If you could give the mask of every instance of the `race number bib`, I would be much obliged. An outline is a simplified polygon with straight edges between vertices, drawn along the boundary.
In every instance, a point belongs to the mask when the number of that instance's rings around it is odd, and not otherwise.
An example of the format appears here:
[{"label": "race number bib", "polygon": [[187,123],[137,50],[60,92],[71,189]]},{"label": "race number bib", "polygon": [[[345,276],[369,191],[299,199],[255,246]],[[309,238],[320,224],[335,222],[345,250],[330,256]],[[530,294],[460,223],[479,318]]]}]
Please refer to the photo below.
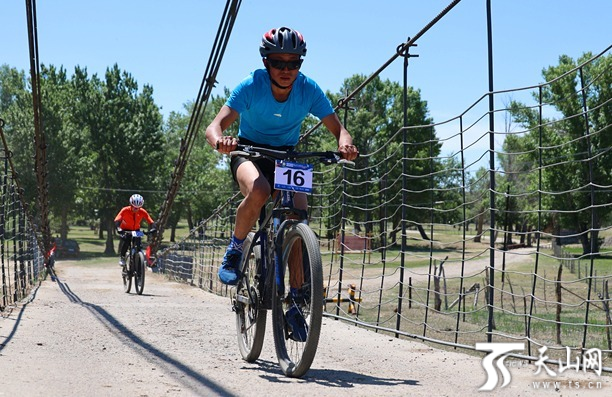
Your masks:
[{"label": "race number bib", "polygon": [[312,183],[313,165],[307,164],[295,163],[277,160],[276,162],[275,171],[274,188],[278,190],[286,190],[299,192],[303,192],[308,194],[312,193]]}]

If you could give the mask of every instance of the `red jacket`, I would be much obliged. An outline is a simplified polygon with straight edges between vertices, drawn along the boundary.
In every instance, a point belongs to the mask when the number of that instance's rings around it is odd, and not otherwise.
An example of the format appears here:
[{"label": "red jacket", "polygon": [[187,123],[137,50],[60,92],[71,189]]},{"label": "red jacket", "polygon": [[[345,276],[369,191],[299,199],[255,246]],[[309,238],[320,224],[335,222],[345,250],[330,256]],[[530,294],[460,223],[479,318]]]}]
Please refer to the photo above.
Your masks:
[{"label": "red jacket", "polygon": [[147,221],[149,225],[153,224],[155,222],[144,208],[140,208],[136,211],[132,211],[132,206],[127,206],[122,208],[113,221],[116,223],[120,221],[122,223],[118,226],[122,229],[131,231],[140,229],[140,226],[143,219]]}]

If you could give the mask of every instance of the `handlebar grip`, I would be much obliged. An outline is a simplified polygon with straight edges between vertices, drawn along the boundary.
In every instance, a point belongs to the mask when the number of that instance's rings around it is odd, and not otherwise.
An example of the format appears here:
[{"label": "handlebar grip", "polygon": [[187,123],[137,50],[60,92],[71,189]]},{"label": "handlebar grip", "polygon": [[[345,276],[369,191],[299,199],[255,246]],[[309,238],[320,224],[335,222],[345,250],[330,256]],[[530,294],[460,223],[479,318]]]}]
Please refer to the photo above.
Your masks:
[{"label": "handlebar grip", "polygon": [[337,163],[338,164],[343,164],[351,166],[353,166],[356,164],[352,161],[344,159],[340,159]]}]

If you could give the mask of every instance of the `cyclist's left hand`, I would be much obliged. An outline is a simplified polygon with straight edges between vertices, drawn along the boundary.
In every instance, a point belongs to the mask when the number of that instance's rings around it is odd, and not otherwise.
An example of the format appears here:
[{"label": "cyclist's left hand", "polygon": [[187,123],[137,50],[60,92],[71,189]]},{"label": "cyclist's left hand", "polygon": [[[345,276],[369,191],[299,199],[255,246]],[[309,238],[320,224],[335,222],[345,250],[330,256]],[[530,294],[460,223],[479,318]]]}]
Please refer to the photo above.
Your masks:
[{"label": "cyclist's left hand", "polygon": [[232,151],[236,149],[238,143],[236,139],[236,138],[229,136],[222,136],[222,137],[218,139],[216,143],[216,147],[217,151],[223,154],[228,154]]},{"label": "cyclist's left hand", "polygon": [[338,147],[338,150],[341,154],[343,158],[350,161],[354,160],[358,157],[359,153],[359,152],[356,146],[352,145],[342,145]]}]

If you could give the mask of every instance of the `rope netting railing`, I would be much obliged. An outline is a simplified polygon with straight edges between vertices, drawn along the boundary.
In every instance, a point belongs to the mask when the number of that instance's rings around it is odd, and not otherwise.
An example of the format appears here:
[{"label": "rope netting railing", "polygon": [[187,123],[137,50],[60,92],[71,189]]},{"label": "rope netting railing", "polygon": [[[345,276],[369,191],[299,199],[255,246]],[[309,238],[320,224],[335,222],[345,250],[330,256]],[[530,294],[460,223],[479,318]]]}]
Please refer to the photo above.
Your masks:
[{"label": "rope netting railing", "polygon": [[0,313],[8,307],[26,298],[44,275],[44,257],[42,249],[42,245],[39,241],[32,223],[22,205],[23,198],[19,193],[20,188],[15,179],[15,174],[11,165],[11,152],[6,149],[6,143],[3,130],[4,121],[0,118],[0,134],[3,144],[0,148],[0,161],[2,162],[0,176],[0,282],[1,286],[0,295]]},{"label": "rope netting railing", "polygon": [[[399,128],[385,143],[361,156],[356,167],[315,169],[315,191],[309,198],[310,225],[318,236],[323,257],[326,298],[325,315],[383,332],[469,349],[484,340],[496,342],[525,342],[525,357],[537,360],[537,351],[545,345],[549,360],[566,361],[567,349],[575,353],[598,348],[606,358],[612,354],[612,333],[609,285],[612,278],[612,165],[611,100],[604,78],[611,73],[609,66],[584,78],[584,71],[592,72],[594,63],[610,57],[610,48],[550,82],[530,87],[486,93],[458,117],[439,123]],[[231,233],[239,197],[235,195],[219,207],[216,213],[193,229],[187,238],[159,253],[158,269],[173,279],[225,296],[229,289],[218,281],[217,272]],[[429,155],[438,144],[454,149],[447,156]],[[531,97],[535,103],[506,102],[509,97]],[[491,113],[502,127],[491,132],[489,120]],[[428,133],[433,139],[416,142],[409,137]],[[560,95],[558,84],[578,88]],[[434,131],[446,130],[443,138],[435,138]],[[585,98],[596,91],[596,103]],[[491,95],[496,106],[491,112],[489,102]]]}]

